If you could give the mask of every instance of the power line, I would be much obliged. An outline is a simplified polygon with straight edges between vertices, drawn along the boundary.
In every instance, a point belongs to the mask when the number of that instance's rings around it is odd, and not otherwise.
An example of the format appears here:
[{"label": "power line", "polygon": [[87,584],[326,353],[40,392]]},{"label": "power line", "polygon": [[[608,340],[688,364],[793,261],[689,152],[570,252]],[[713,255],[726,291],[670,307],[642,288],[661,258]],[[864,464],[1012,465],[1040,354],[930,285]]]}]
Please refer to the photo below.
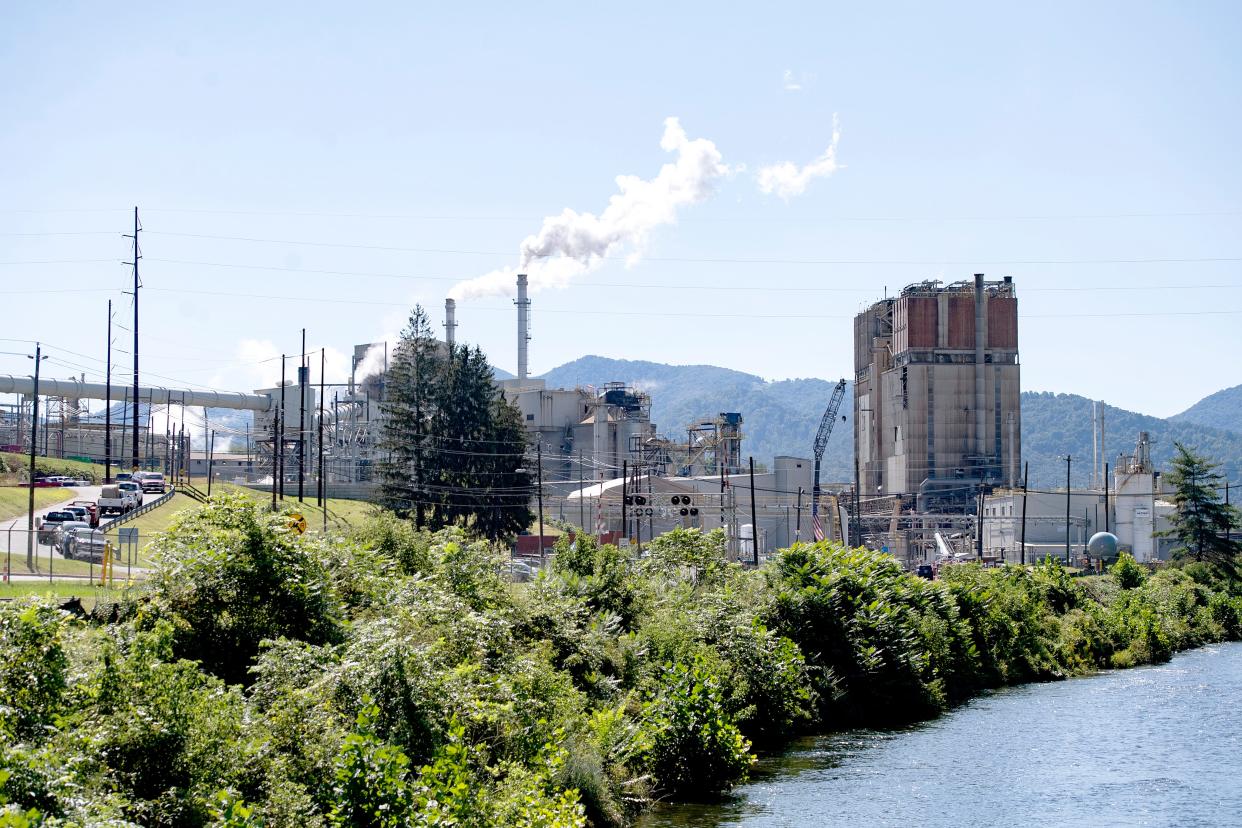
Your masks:
[{"label": "power line", "polygon": [[[1003,260],[976,259],[870,260],[799,259],[766,257],[667,257],[643,256],[644,261],[686,263],[732,264],[840,265],[858,266],[869,265],[921,265],[925,266],[948,265],[974,266],[993,265],[1063,265],[1164,263],[1213,263],[1242,261],[1242,257],[1136,257],[1081,259],[1025,259]],[[389,252],[407,252],[443,255],[514,256],[516,251],[490,251],[449,248],[424,248],[336,242],[278,239],[249,236],[233,236],[163,231],[147,231],[152,234],[173,237],[310,247],[373,250]],[[625,261],[630,256],[599,256],[603,260]]]}]

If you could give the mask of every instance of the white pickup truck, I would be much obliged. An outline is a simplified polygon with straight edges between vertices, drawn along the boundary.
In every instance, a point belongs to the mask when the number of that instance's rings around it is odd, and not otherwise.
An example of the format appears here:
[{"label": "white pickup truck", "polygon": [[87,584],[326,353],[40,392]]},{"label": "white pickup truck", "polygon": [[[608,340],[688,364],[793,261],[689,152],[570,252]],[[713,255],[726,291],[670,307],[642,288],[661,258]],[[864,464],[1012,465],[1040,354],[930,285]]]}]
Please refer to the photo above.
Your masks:
[{"label": "white pickup truck", "polygon": [[138,505],[134,492],[122,490],[118,485],[107,485],[102,487],[101,494],[97,503],[99,513],[101,517],[112,514],[126,514]]}]

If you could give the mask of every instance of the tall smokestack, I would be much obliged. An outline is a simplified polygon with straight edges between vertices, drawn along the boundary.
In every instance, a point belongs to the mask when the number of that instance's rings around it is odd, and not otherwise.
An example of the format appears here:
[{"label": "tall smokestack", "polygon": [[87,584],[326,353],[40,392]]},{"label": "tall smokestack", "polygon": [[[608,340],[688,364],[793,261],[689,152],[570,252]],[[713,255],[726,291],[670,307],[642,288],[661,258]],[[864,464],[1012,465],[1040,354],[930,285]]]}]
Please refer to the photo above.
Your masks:
[{"label": "tall smokestack", "polygon": [[985,366],[985,348],[987,339],[986,320],[986,309],[984,287],[984,274],[974,274],[975,332],[975,453],[980,459],[986,456],[985,425],[986,421]]},{"label": "tall smokestack", "polygon": [[445,303],[445,323],[446,332],[445,341],[450,347],[455,345],[455,329],[457,325],[455,318],[455,300],[452,298],[446,298]]},{"label": "tall smokestack", "polygon": [[517,345],[518,363],[517,378],[522,381],[527,380],[528,370],[528,343],[530,339],[529,328],[529,313],[530,301],[527,294],[528,279],[526,274],[518,274],[517,279],[517,299],[513,302],[517,306],[518,314]]}]

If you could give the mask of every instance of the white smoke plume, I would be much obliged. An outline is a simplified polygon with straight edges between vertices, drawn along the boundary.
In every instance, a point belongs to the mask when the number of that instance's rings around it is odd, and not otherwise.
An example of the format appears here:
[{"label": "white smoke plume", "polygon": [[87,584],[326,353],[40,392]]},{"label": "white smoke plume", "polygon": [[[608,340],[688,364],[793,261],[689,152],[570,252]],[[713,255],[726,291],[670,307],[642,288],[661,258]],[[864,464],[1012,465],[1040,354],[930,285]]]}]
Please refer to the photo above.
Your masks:
[{"label": "white smoke plume", "polygon": [[521,241],[518,267],[506,267],[458,284],[449,293],[450,298],[461,299],[513,295],[517,273],[527,273],[531,292],[565,286],[575,277],[599,267],[605,257],[627,249],[630,263],[639,258],[649,233],[659,226],[675,223],[679,208],[704,201],[714,193],[720,180],[731,172],[713,141],[701,138],[690,139],[676,117],[666,118],[660,148],[677,154],[675,160],[664,165],[653,179],[645,180],[629,174],[616,177],[618,190],[601,214],[579,213],[567,207],[560,215],[546,217],[539,232]]},{"label": "white smoke plume", "polygon": [[372,376],[379,375],[385,371],[386,360],[390,365],[398,343],[396,339],[389,339],[389,341],[372,344],[354,370],[356,381],[360,383]]},{"label": "white smoke plume", "polygon": [[775,193],[780,197],[787,200],[791,197],[802,194],[813,179],[829,176],[839,169],[836,154],[841,132],[838,118],[834,114],[832,139],[830,145],[825,152],[803,167],[799,167],[791,162],[761,167],[757,174],[758,188],[765,194]]}]

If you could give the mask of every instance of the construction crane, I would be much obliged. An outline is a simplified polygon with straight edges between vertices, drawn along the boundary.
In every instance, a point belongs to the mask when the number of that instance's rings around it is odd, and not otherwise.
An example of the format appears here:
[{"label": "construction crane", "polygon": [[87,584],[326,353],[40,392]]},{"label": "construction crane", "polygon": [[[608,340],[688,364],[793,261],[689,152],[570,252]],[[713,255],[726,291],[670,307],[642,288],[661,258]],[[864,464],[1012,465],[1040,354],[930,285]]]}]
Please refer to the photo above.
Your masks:
[{"label": "construction crane", "polygon": [[821,463],[827,444],[836,422],[844,397],[847,381],[843,378],[835,386],[828,405],[821,420],[813,445],[814,471],[811,513],[816,540],[822,539],[823,534],[818,515],[821,490],[820,485],[820,475]]}]

